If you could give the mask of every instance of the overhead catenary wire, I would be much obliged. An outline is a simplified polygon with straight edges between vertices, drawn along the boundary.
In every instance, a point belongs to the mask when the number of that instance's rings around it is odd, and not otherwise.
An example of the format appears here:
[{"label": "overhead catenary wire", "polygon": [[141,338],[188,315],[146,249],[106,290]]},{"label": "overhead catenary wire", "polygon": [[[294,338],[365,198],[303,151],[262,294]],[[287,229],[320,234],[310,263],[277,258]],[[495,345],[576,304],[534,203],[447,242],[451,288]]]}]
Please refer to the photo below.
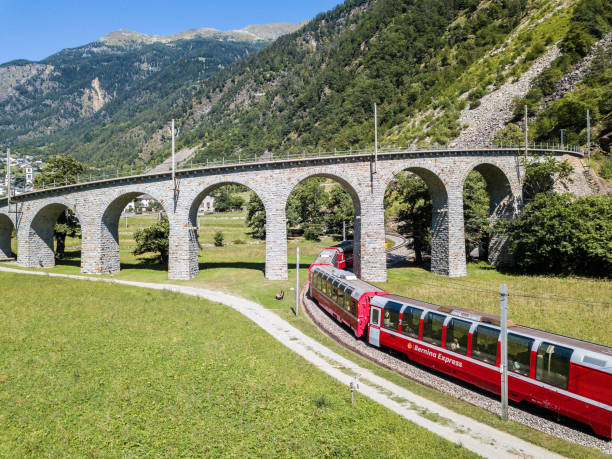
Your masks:
[{"label": "overhead catenary wire", "polygon": [[[612,302],[594,301],[567,297],[547,296],[541,296],[516,293],[508,293],[508,297],[514,297],[531,299],[549,301],[556,301],[579,304],[584,304],[602,306],[612,306]],[[410,282],[431,287],[458,290],[476,292],[485,293],[497,296],[499,293],[497,291],[470,285],[453,285],[412,280]],[[449,283],[460,284],[463,281],[458,281],[451,279]]]}]

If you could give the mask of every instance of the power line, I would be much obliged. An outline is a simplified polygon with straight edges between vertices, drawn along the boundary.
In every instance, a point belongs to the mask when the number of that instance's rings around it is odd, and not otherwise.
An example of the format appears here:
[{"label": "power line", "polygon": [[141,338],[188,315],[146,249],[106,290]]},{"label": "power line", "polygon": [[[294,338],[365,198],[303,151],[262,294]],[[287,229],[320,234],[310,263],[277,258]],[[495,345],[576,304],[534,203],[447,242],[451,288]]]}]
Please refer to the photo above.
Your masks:
[{"label": "power line", "polygon": [[[612,302],[605,302],[580,299],[566,297],[550,296],[544,296],[530,295],[518,293],[509,293],[507,296],[548,301],[556,301],[579,304],[605,306],[612,306]],[[450,289],[463,291],[480,292],[498,296],[499,292],[484,288],[477,287],[470,285],[466,286],[458,285],[439,284],[412,280],[410,282],[431,287]],[[451,283],[460,284],[463,282],[461,281],[450,280]]]}]

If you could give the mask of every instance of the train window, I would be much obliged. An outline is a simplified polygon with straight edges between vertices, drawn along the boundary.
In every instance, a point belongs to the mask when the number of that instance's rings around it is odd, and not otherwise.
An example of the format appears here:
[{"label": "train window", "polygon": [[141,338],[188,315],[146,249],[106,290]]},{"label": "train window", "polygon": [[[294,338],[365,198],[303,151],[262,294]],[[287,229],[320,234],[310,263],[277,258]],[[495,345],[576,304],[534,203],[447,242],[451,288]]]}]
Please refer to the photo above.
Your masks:
[{"label": "train window", "polygon": [[358,301],[351,297],[351,312],[354,316],[358,316]]},{"label": "train window", "polygon": [[537,354],[536,367],[536,379],[560,388],[567,389],[568,385],[569,371],[570,361],[573,350],[568,348],[562,347],[551,343],[543,342],[539,347]]},{"label": "train window", "polygon": [[530,360],[532,344],[534,340],[529,338],[509,333],[508,336],[508,342],[507,346],[508,350],[508,369],[513,372],[521,374],[525,376],[529,376],[530,370]]},{"label": "train window", "polygon": [[402,314],[402,319],[401,332],[406,335],[416,338],[420,337],[419,336],[420,319],[422,314],[422,311],[423,310],[411,307],[407,307]]},{"label": "train window", "polygon": [[471,326],[470,322],[465,321],[453,318],[451,319],[446,328],[446,348],[452,351],[465,355],[467,354],[469,331]]},{"label": "train window", "polygon": [[374,325],[379,325],[379,318],[380,310],[376,308],[372,308],[371,317],[371,323]]},{"label": "train window", "polygon": [[443,324],[446,317],[444,315],[431,312],[426,314],[423,324],[423,341],[436,345],[440,346],[442,341],[442,336]]},{"label": "train window", "polygon": [[394,331],[398,331],[399,321],[399,311],[389,309],[385,309],[383,315],[383,327]]},{"label": "train window", "polygon": [[[352,306],[351,301],[352,299],[349,292],[345,292],[344,301],[345,309],[350,312],[353,313],[352,310]],[[352,314],[355,315],[357,314]]]},{"label": "train window", "polygon": [[472,357],[490,364],[496,365],[497,361],[497,348],[499,336],[499,331],[495,329],[479,325],[473,335],[472,352]]}]

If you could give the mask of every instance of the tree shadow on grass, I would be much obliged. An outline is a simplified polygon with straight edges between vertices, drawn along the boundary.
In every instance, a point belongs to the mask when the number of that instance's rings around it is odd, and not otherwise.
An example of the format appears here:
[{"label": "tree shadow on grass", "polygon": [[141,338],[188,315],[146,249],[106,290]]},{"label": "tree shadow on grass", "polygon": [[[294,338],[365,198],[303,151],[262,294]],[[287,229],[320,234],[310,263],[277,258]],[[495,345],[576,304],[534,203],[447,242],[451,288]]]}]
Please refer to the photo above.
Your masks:
[{"label": "tree shadow on grass", "polygon": [[260,271],[265,273],[265,262],[244,262],[235,261],[231,262],[203,262],[199,263],[199,270],[216,269],[244,269]]},{"label": "tree shadow on grass", "polygon": [[[199,270],[214,269],[244,269],[260,271],[265,274],[265,262],[250,262],[233,261],[229,262],[203,262],[199,263]],[[308,269],[310,266],[310,264],[304,263],[300,263],[299,269]],[[288,263],[288,270],[295,270],[295,264]]]},{"label": "tree shadow on grass", "polygon": [[66,266],[79,267],[80,269],[81,263],[81,250],[65,250],[63,258],[55,260],[55,266]]},{"label": "tree shadow on grass", "polygon": [[158,257],[152,256],[154,257],[145,257],[137,259],[133,261],[124,262],[120,262],[120,268],[123,272],[123,270],[139,270],[146,269],[156,271],[168,271],[168,265],[159,261]]}]

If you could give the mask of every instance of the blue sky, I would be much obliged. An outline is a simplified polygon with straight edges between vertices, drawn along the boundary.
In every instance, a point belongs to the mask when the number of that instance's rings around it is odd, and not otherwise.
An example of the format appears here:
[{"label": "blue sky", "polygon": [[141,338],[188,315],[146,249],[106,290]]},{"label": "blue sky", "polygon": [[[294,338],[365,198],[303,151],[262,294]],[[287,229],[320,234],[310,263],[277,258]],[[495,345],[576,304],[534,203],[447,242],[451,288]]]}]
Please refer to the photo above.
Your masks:
[{"label": "blue sky", "polygon": [[118,29],[128,29],[143,33],[167,35],[194,28],[211,27],[221,30],[239,29],[251,24],[263,24],[282,21],[295,23],[312,18],[320,12],[327,11],[343,1],[339,0],[201,0],[175,0],[163,2],[156,0],[111,0],[107,1],[79,0],[0,0],[0,63],[20,58],[40,60],[62,49],[79,46],[94,41],[105,34]]}]

